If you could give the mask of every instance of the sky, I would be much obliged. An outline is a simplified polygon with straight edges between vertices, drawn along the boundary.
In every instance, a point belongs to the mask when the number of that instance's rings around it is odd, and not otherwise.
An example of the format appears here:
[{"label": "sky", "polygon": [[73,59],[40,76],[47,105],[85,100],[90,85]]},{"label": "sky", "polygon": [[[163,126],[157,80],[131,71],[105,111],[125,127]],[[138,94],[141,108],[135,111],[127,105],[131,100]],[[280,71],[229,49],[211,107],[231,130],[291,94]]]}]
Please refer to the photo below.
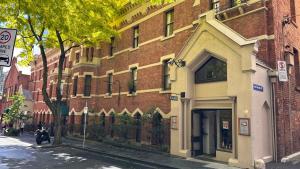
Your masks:
[{"label": "sky", "polygon": [[[18,69],[24,74],[30,75],[31,73],[31,68],[30,66],[26,67],[22,67],[24,66],[17,65]],[[15,57],[19,55],[21,53],[22,49],[20,48],[14,48],[14,51],[13,56]],[[9,71],[10,67],[5,67],[3,68],[4,72]]]}]

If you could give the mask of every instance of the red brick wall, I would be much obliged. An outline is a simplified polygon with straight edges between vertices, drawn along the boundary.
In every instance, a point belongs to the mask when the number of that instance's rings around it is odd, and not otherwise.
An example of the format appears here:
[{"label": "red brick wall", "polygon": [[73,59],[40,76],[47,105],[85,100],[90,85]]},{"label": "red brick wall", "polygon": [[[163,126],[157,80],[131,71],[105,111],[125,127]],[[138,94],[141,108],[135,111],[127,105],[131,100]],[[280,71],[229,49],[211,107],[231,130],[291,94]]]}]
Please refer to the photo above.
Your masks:
[{"label": "red brick wall", "polygon": [[[276,91],[277,125],[277,129],[279,157],[283,157],[284,156],[300,150],[299,140],[300,138],[300,98],[300,92],[296,90],[295,79],[295,69],[293,66],[291,75],[289,77],[289,82],[281,82],[276,84]],[[284,60],[282,52],[283,48],[283,44],[287,44],[299,51],[300,49],[300,28],[295,25],[299,25],[300,17],[297,17],[297,23],[292,23],[285,26],[282,30],[282,20],[284,16],[290,16],[290,0],[281,1],[283,0],[272,0],[272,4],[274,20],[275,47],[275,57],[274,61],[280,60]],[[300,12],[300,1],[295,0],[296,6],[296,12],[299,16]],[[273,62],[273,65],[276,65],[276,62]],[[289,107],[291,108],[289,113]]]},{"label": "red brick wall", "polygon": [[19,71],[16,65],[17,64],[17,60],[15,57],[12,62],[12,65],[6,77],[4,84],[4,93],[6,97],[5,96],[2,100],[1,107],[3,112],[6,108],[7,108],[12,105],[12,102],[9,98],[7,101],[7,97],[8,98],[15,94],[14,93],[18,92],[20,86],[22,85],[23,89],[29,89],[29,85],[30,77],[29,75],[25,75],[20,72]]}]

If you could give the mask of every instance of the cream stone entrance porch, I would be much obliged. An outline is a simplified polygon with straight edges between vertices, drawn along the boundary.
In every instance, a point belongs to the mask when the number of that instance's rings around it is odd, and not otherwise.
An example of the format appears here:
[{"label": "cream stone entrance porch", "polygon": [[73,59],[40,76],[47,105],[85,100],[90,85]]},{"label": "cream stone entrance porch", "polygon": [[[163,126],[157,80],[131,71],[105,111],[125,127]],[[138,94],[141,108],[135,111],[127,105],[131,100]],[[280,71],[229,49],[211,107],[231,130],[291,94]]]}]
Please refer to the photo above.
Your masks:
[{"label": "cream stone entrance porch", "polygon": [[[255,160],[267,157],[272,156],[271,146],[272,142],[269,134],[271,130],[268,118],[268,114],[262,111],[265,103],[270,107],[270,85],[268,81],[267,68],[260,65],[256,59],[259,43],[257,40],[250,40],[246,39],[215,19],[213,12],[209,12],[200,16],[198,27],[181,52],[176,58],[184,60],[187,65],[181,69],[171,65],[171,75],[172,87],[171,92],[177,94],[184,92],[186,96],[177,101],[172,101],[171,106],[171,116],[177,117],[179,127],[171,130],[171,153],[185,157],[193,157],[200,153],[214,155],[216,160],[225,161],[232,165],[247,168],[252,168]],[[239,134],[238,129],[238,119],[247,117],[253,124],[253,120],[260,120],[262,126],[266,131],[260,132],[259,127],[253,127],[249,136]],[[257,82],[261,84],[265,88],[265,92],[257,93],[253,90],[253,84]],[[207,136],[203,136],[203,134],[200,130],[207,132]],[[207,126],[200,128],[201,122]],[[258,137],[261,138],[259,142],[254,139]],[[206,120],[200,117],[207,116]],[[195,111],[199,111],[198,115]],[[258,145],[260,149],[256,148]]]}]

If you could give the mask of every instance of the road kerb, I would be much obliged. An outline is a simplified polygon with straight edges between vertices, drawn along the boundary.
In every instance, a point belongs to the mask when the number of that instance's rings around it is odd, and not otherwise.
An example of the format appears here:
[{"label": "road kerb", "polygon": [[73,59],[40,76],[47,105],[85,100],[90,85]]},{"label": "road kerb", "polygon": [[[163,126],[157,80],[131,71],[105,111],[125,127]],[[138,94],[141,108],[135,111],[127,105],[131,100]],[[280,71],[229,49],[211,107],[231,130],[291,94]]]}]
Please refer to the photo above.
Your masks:
[{"label": "road kerb", "polygon": [[168,169],[180,169],[172,166],[166,165],[165,165],[148,161],[144,160],[141,160],[136,158],[132,158],[127,156],[117,155],[112,153],[108,153],[103,151],[101,151],[87,147],[85,148],[80,147],[82,146],[78,146],[70,144],[63,144],[64,146],[68,146],[73,148],[82,150],[92,152],[106,156],[108,156],[118,158],[124,160],[130,161],[134,161],[139,164],[145,164],[150,166],[154,166],[159,168]]}]

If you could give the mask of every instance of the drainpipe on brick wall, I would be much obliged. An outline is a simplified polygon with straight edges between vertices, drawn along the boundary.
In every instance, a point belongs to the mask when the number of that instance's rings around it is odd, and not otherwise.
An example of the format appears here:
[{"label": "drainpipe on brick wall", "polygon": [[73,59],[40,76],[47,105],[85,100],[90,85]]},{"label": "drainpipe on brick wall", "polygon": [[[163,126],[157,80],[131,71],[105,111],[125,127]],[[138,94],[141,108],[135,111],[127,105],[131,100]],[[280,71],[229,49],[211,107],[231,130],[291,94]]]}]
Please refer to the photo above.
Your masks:
[{"label": "drainpipe on brick wall", "polygon": [[278,161],[277,156],[278,158],[277,151],[277,131],[276,114],[276,97],[275,88],[275,84],[277,81],[278,76],[278,72],[273,70],[268,70],[268,75],[270,80],[271,86],[271,102],[272,110],[271,115],[272,133],[272,152],[273,160]]},{"label": "drainpipe on brick wall", "polygon": [[272,88],[271,86],[272,93],[271,91],[272,95],[272,121],[273,135],[272,133],[273,139],[273,152],[274,158],[276,162],[278,161],[277,154],[277,131],[276,114],[276,100],[275,85],[276,84],[272,83]]}]

